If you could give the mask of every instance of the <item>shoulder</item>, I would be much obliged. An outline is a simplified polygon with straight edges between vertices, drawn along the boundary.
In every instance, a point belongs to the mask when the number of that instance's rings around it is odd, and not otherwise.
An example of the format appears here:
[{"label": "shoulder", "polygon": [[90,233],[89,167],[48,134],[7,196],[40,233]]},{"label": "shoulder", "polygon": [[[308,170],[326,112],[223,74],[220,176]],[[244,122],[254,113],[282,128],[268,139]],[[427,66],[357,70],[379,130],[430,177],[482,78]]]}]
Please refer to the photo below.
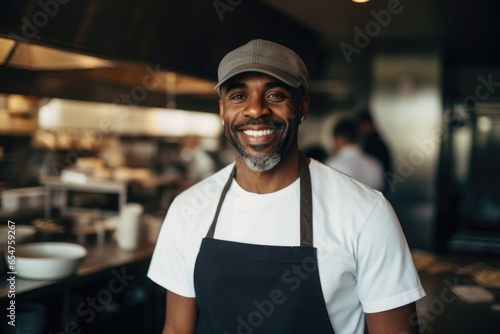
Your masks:
[{"label": "shoulder", "polygon": [[349,176],[327,165],[312,159],[311,158],[310,168],[313,193],[329,199],[342,198],[345,200],[358,200],[361,202],[375,203],[379,200],[381,193],[369,187]]},{"label": "shoulder", "polygon": [[385,199],[380,192],[371,188],[349,176],[338,171],[317,161],[313,160],[310,165],[314,210],[315,222],[325,226],[323,227],[328,230],[334,229],[340,229],[344,231],[350,231],[349,235],[355,238],[359,233],[375,208],[385,202]]},{"label": "shoulder", "polygon": [[338,159],[338,155],[334,155],[332,156],[331,156],[324,161],[324,164],[331,167],[335,164],[337,163]]}]

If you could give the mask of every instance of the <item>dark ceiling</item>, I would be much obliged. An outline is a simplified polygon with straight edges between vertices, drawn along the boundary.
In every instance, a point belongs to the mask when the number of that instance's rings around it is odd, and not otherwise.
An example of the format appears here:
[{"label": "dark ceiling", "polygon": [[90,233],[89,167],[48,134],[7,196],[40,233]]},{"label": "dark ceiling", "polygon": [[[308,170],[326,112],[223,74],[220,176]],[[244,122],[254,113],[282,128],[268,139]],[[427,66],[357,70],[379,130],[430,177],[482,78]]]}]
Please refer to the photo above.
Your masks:
[{"label": "dark ceiling", "polygon": [[[213,1],[202,0],[180,1],[148,0],[141,1],[125,0],[54,1],[49,9],[40,5],[44,2],[33,0],[9,0],[0,2],[0,35],[23,42],[91,55],[119,62],[120,68],[135,67],[127,72],[144,71],[136,85],[141,85],[147,65],[165,70],[215,81],[218,62],[227,51],[254,38],[270,39],[289,46],[298,52],[310,66],[311,74],[318,73],[322,55],[320,35],[269,6],[260,2],[244,1],[231,1],[235,6],[215,9]],[[110,81],[108,73],[103,72],[103,80],[99,80],[99,75],[85,70],[45,71],[30,71],[0,65],[0,92],[40,96],[86,99],[105,102],[112,101],[124,91],[130,90],[134,85],[124,83],[119,71],[115,71],[114,81]],[[177,98],[181,108],[202,108],[208,99],[211,107],[216,96],[212,90],[203,96],[185,95]],[[165,94],[161,92],[151,92],[140,104],[152,106],[165,106]]]},{"label": "dark ceiling", "polygon": [[[321,43],[327,51],[329,62],[323,66],[327,79],[339,77],[356,89],[362,91],[368,89],[364,84],[370,72],[371,57],[380,52],[406,52],[415,53],[432,50],[440,53],[442,65],[442,87],[445,100],[456,100],[475,93],[478,83],[478,77],[492,77],[495,82],[500,82],[500,21],[497,16],[500,11],[500,1],[480,0],[473,1],[465,0],[372,0],[367,3],[357,4],[347,0],[338,1],[316,0],[308,2],[280,0],[262,0],[266,3],[305,25],[320,35]],[[362,48],[360,54],[355,53],[351,55],[352,62],[348,65],[340,45],[355,45],[359,30],[366,33],[368,28],[373,32],[366,47]],[[500,89],[491,92],[491,97],[500,98]],[[360,95],[353,94],[354,99]]]},{"label": "dark ceiling", "polygon": [[[372,0],[367,3],[357,4],[347,0],[336,1],[318,0],[308,2],[300,1],[274,0],[262,0],[266,3],[304,24],[320,35],[323,44],[339,49],[339,43],[344,42],[352,44],[355,34],[354,28],[359,27],[364,32],[368,23],[376,20],[376,16],[380,16],[380,21],[385,21],[378,33],[371,39],[375,47],[400,46],[411,47],[426,44],[435,44],[443,48],[447,61],[453,64],[462,65],[491,63],[498,64],[500,56],[498,43],[500,36],[500,23],[498,16],[500,9],[500,3],[496,1],[482,0],[471,1],[467,0]],[[392,8],[392,13],[385,17]]]},{"label": "dark ceiling", "polygon": [[[498,16],[500,5],[497,1],[433,0],[373,0],[364,4],[355,4],[348,0],[317,0],[308,2],[297,0],[220,0],[216,1],[202,0],[178,1],[154,0],[124,0],[52,1],[52,7],[42,7],[39,0],[5,0],[0,2],[0,35],[34,44],[44,45],[122,62],[116,70],[102,71],[102,81],[99,73],[84,70],[62,71],[32,71],[0,66],[0,92],[103,101],[112,101],[114,97],[133,86],[133,82],[123,83],[123,74],[133,72],[139,81],[146,65],[158,66],[163,69],[214,81],[218,62],[227,51],[253,38],[271,39],[293,48],[305,59],[314,81],[323,82],[334,79],[331,83],[339,91],[355,87],[361,91],[366,90],[370,69],[370,56],[381,50],[403,50],[414,51],[429,49],[438,50],[442,54],[445,90],[449,96],[464,94],[456,79],[464,68],[474,75],[474,67],[498,68],[500,64]],[[182,95],[178,100],[187,108],[205,108],[217,98],[212,92]],[[373,29],[368,43],[352,55],[353,62],[348,63],[340,45],[356,46],[357,31],[365,31]],[[156,106],[164,106],[166,98],[164,92],[152,92],[141,104]],[[337,103],[350,103],[359,96],[352,94]],[[332,97],[318,96],[319,100],[331,102]],[[340,72],[332,72],[332,62],[334,70],[340,68]],[[352,74],[342,76],[343,72]]]}]

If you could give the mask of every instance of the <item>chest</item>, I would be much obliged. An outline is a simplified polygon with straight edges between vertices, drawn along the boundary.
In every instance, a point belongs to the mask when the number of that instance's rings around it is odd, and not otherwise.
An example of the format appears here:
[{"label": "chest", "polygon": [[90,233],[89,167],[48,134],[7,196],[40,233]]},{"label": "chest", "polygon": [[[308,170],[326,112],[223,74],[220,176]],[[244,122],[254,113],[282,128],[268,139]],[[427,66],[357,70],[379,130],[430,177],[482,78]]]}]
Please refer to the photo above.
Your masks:
[{"label": "chest", "polygon": [[215,237],[219,239],[233,241],[256,244],[263,244],[281,246],[298,246],[300,243],[300,204],[299,206],[300,195],[297,188],[297,191],[280,192],[279,194],[269,194],[262,196],[254,196],[235,192],[228,194],[225,200],[221,211],[219,217],[215,233]]}]

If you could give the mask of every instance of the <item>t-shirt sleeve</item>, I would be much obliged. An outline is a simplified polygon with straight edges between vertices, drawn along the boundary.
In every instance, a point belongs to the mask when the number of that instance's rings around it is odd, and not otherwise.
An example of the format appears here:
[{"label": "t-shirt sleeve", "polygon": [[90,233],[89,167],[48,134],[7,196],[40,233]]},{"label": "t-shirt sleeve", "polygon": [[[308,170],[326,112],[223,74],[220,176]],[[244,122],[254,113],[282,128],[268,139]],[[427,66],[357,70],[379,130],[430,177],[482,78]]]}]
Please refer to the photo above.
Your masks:
[{"label": "t-shirt sleeve", "polygon": [[396,214],[387,200],[382,195],[368,217],[360,232],[357,243],[357,274],[359,298],[365,313],[374,313],[388,310],[408,304],[422,298],[425,294],[412,260],[411,254]]},{"label": "t-shirt sleeve", "polygon": [[170,291],[182,296],[194,298],[195,296],[193,281],[188,268],[188,254],[186,248],[187,243],[185,233],[181,227],[182,222],[182,217],[178,203],[174,200],[166,216],[159,234],[148,272],[148,277],[156,283]]}]

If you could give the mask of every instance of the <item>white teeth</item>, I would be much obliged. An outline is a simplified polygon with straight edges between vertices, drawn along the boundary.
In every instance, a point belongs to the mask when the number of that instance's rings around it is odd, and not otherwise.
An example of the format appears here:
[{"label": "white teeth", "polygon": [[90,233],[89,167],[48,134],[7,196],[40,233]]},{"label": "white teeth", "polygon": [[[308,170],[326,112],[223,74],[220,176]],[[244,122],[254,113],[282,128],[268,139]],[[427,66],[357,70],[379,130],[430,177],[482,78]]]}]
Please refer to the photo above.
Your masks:
[{"label": "white teeth", "polygon": [[243,132],[247,135],[254,137],[258,137],[266,135],[269,135],[274,132],[274,130],[268,129],[266,130],[244,130]]}]

